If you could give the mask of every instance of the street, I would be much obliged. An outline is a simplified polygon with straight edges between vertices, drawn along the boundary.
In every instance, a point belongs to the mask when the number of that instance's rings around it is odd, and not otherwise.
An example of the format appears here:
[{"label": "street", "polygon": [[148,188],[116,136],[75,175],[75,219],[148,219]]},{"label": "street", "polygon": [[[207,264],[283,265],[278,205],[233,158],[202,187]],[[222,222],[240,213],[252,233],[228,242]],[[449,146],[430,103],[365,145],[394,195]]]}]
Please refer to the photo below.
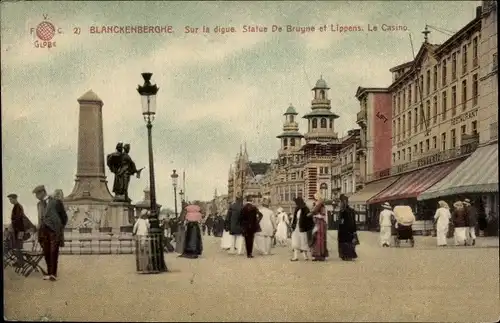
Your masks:
[{"label": "street", "polygon": [[402,244],[401,248],[380,248],[377,243],[378,234],[367,232],[359,232],[361,244],[358,248],[359,259],[355,262],[343,262],[337,258],[336,231],[329,231],[330,261],[320,263],[299,261],[291,264],[289,247],[273,248],[274,254],[266,257],[256,254],[255,258],[249,260],[244,256],[229,255],[219,249],[221,239],[204,236],[204,256],[196,260],[177,258],[176,254],[167,254],[166,258],[170,273],[157,275],[141,275],[135,273],[135,259],[133,255],[116,255],[86,256],[64,255],[60,258],[60,276],[57,282],[43,281],[37,272],[26,278],[16,275],[11,268],[6,269],[4,277],[5,299],[5,318],[11,320],[39,320],[43,317],[49,320],[97,321],[319,321],[425,321],[429,322],[446,321],[461,322],[496,321],[499,317],[499,291],[498,238],[479,238],[476,247],[450,247],[437,249],[433,237],[417,237],[415,249]]}]

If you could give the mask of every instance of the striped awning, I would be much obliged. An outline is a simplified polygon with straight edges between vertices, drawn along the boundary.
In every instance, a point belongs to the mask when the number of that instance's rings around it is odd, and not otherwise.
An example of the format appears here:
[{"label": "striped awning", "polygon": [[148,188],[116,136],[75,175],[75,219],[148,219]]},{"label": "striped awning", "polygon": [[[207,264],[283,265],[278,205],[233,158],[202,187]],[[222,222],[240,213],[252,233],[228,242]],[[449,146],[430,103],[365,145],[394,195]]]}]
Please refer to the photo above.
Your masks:
[{"label": "striped awning", "polygon": [[415,198],[422,192],[426,190],[447,175],[461,163],[461,161],[452,161],[454,162],[445,163],[438,165],[432,166],[403,175],[402,175],[400,179],[388,188],[368,201],[368,204],[381,203],[387,201],[411,198]]},{"label": "striped awning", "polygon": [[418,196],[418,200],[425,200],[459,194],[476,193],[499,192],[498,173],[498,144],[491,144],[491,145],[480,147],[467,159],[454,170],[440,181]]},{"label": "striped awning", "polygon": [[378,194],[382,191],[387,188],[394,183],[401,177],[396,176],[394,177],[386,178],[368,183],[364,188],[352,195],[349,199],[349,205],[363,204],[361,205],[367,204],[368,200]]}]

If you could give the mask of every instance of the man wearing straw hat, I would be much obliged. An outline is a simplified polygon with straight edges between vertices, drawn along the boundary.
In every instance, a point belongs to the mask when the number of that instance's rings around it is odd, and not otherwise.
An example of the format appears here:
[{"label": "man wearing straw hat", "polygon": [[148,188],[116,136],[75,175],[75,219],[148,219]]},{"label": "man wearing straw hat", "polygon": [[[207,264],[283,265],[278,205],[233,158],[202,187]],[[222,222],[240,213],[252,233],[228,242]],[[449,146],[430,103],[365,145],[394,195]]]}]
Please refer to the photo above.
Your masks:
[{"label": "man wearing straw hat", "polygon": [[471,245],[473,246],[475,245],[476,235],[475,233],[476,227],[478,220],[477,214],[477,210],[474,205],[472,205],[470,200],[465,198],[464,203],[469,222],[468,223],[469,227],[467,231],[467,238],[472,240],[471,241]]},{"label": "man wearing straw hat", "polygon": [[388,202],[382,204],[383,209],[379,215],[380,237],[380,242],[382,247],[390,247],[390,243],[392,223],[392,219],[394,218],[394,214],[392,208]]},{"label": "man wearing straw hat", "polygon": [[62,202],[49,196],[44,186],[39,184],[33,191],[33,193],[39,201],[37,205],[38,213],[38,239],[43,250],[44,256],[47,266],[47,274],[42,278],[45,280],[55,281],[57,276],[57,270],[59,253],[59,249],[61,245],[62,235],[64,227],[67,224],[68,218]]}]

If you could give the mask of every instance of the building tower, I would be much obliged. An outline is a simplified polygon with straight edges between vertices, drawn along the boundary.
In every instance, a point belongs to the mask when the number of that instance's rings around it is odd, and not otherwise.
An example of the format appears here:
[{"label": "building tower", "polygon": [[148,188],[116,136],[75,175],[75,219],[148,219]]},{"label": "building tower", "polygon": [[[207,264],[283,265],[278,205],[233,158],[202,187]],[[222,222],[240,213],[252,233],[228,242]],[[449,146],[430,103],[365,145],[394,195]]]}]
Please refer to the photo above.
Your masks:
[{"label": "building tower", "polygon": [[[332,192],[330,173],[334,166],[333,157],[337,154],[341,147],[341,143],[338,138],[337,134],[334,130],[334,122],[339,116],[331,111],[331,102],[328,98],[328,90],[330,89],[325,81],[321,76],[313,89],[313,98],[311,102],[311,112],[303,116],[308,122],[308,131],[304,136],[306,143],[302,148],[304,152],[306,165],[305,166],[305,196],[311,200],[314,194],[319,191]],[[331,196],[324,196],[325,200],[331,198]]]},{"label": "building tower", "polygon": [[278,163],[277,176],[272,184],[276,193],[274,197],[271,201],[271,205],[276,208],[280,206],[287,212],[292,212],[294,208],[294,198],[297,196],[303,196],[303,187],[302,170],[301,166],[303,153],[301,150],[303,136],[299,131],[299,125],[295,119],[298,114],[291,103],[284,115],[285,118],[283,126],[283,132],[276,137],[281,140],[281,145],[278,151]]},{"label": "building tower", "polygon": [[69,209],[72,214],[68,214],[72,221],[69,225],[74,226],[83,221],[85,217],[89,218],[98,223],[106,211],[109,204],[113,198],[107,186],[105,171],[102,111],[103,102],[91,89],[77,100],[79,104],[78,150],[77,159],[77,169],[75,183],[72,193],[64,199],[64,203]]}]

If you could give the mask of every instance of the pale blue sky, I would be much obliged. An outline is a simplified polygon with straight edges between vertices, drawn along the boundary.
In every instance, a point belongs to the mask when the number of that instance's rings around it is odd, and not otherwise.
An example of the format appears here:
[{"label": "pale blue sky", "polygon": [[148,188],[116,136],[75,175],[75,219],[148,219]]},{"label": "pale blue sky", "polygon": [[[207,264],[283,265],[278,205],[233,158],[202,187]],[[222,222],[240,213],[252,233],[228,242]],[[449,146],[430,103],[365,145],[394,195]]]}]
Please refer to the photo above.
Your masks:
[{"label": "pale blue sky", "polygon": [[[117,141],[131,142],[131,155],[139,166],[147,165],[147,138],[136,87],[141,81],[140,72],[153,72],[153,81],[159,85],[157,118],[153,131],[159,203],[172,207],[173,197],[170,176],[172,169],[186,170],[189,199],[210,199],[214,191],[226,192],[228,168],[245,139],[252,161],[274,159],[280,142],[274,137],[281,132],[284,111],[291,102],[302,116],[309,111],[312,87],[321,74],[331,88],[332,110],[340,116],[336,130],[341,133],[355,126],[355,116],[359,105],[354,95],[358,86],[388,86],[391,79],[389,68],[410,60],[412,56],[408,32],[367,32],[367,25],[395,24],[406,25],[412,34],[417,52],[422,40],[421,32],[426,23],[455,32],[473,19],[478,1],[443,2],[207,2],[36,2],[1,2],[3,193],[17,192],[30,216],[34,216],[35,199],[30,192],[35,185],[45,184],[50,191],[60,187],[66,195],[72,191],[76,169],[78,109],[77,98],[91,88],[103,101],[105,153],[112,152]],[[360,24],[366,31],[345,33],[318,32],[305,34],[285,33],[183,34],[184,26],[233,26],[240,30],[244,24],[318,26],[337,23],[343,25]],[[173,25],[175,34],[89,35],[90,25]],[[30,30],[43,20],[43,14],[64,34],[55,35],[56,47],[49,49],[35,49]],[[129,193],[135,201],[142,199],[142,191],[148,184],[146,175],[139,180],[132,180]],[[430,36],[431,43],[440,43],[449,37],[434,31]],[[81,28],[81,35],[71,34],[74,27]],[[4,215],[10,213],[10,206],[4,202]]]}]

